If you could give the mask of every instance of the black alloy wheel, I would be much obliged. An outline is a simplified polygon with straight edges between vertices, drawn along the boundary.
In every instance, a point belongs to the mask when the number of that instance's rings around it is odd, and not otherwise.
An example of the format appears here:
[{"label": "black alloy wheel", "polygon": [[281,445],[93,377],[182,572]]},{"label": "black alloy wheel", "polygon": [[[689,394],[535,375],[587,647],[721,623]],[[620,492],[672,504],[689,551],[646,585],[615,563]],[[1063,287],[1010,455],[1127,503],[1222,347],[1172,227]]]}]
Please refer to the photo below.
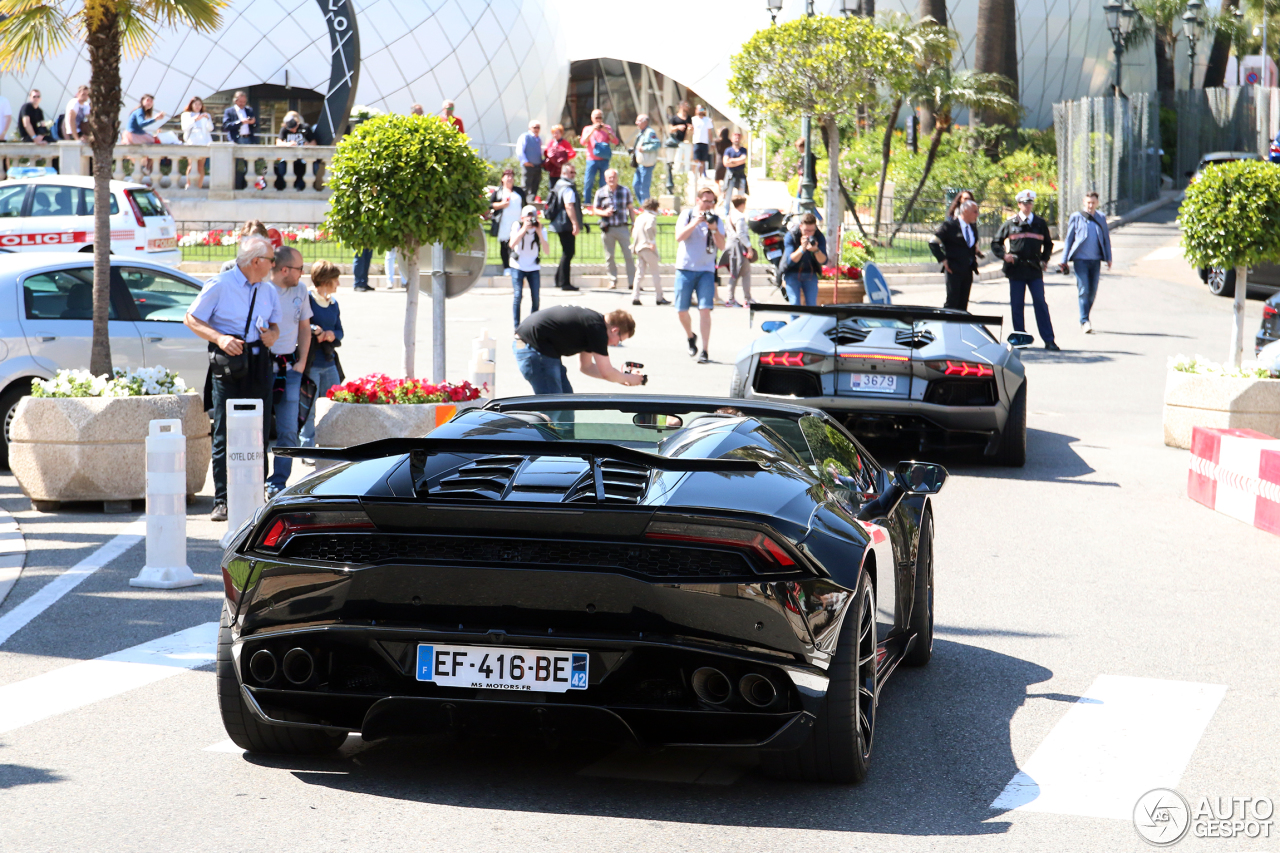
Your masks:
[{"label": "black alloy wheel", "polygon": [[342,746],[346,739],[346,734],[302,727],[279,726],[262,723],[246,705],[242,696],[231,651],[232,639],[229,613],[224,602],[220,627],[216,666],[216,680],[219,706],[226,733],[236,745],[250,752],[295,755],[318,755],[330,753]]},{"label": "black alloy wheel", "polygon": [[934,603],[933,530],[931,510],[926,509],[920,527],[915,564],[915,575],[914,594],[909,629],[915,638],[910,650],[903,660],[904,664],[915,667],[925,666],[930,660],[933,646]]},{"label": "black alloy wheel", "polygon": [[1212,294],[1224,297],[1233,297],[1236,283],[1236,269],[1226,269],[1218,267],[1211,267],[1206,270],[1206,282]]},{"label": "black alloy wheel", "polygon": [[796,781],[858,784],[865,780],[869,771],[874,732],[878,690],[875,591],[868,572],[861,574],[855,598],[844,615],[836,652],[828,672],[828,688],[810,735],[797,750],[779,753],[764,753],[762,763],[765,770],[773,775]]}]

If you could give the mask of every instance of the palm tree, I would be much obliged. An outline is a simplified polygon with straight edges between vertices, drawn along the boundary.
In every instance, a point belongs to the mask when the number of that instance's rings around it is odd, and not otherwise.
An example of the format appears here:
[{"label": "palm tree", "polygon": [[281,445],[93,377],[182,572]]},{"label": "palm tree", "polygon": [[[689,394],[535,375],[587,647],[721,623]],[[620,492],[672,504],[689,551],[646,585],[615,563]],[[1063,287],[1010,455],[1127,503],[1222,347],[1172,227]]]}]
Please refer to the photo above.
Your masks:
[{"label": "palm tree", "polygon": [[1233,43],[1239,39],[1233,13],[1239,8],[1240,0],[1223,0],[1217,16],[1211,16],[1211,25],[1215,32],[1214,39],[1207,61],[1203,84],[1203,88],[1211,88],[1220,87],[1224,85],[1226,67]]},{"label": "palm tree", "polygon": [[922,99],[934,112],[936,119],[920,180],[904,209],[895,228],[888,241],[889,246],[906,222],[910,222],[910,215],[931,172],[943,134],[951,129],[951,111],[953,107],[966,107],[972,112],[980,110],[1000,120],[1016,118],[1022,112],[1019,102],[1008,94],[1010,81],[1001,75],[969,71],[952,72],[949,60],[931,67],[921,81]]},{"label": "palm tree", "polygon": [[[922,22],[926,19],[930,19],[943,28],[947,27],[947,15],[946,0],[920,0],[917,18]],[[922,108],[921,113],[921,130],[925,133],[931,133],[934,126],[934,117],[931,111]]]},{"label": "palm tree", "polygon": [[1156,86],[1162,107],[1173,107],[1173,94],[1176,88],[1175,69],[1176,44],[1181,32],[1182,23],[1181,16],[1185,12],[1187,0],[1134,0],[1134,6],[1140,14],[1126,50],[1150,40],[1154,42],[1156,73]]},{"label": "palm tree", "polygon": [[[979,0],[976,37],[974,70],[983,74],[994,74],[1004,77],[1005,93],[1016,100],[1018,96],[1018,68],[1016,46],[1016,0]],[[1017,115],[998,110],[990,111],[979,109],[978,114],[981,124],[989,126],[1003,122],[1016,122]],[[995,150],[988,152],[994,156]]]},{"label": "palm tree", "polygon": [[[89,50],[91,111],[87,131],[92,155],[94,186],[94,233],[98,238],[110,234],[110,186],[115,142],[118,136],[121,105],[120,65],[122,49],[133,55],[144,55],[161,27],[188,26],[197,31],[212,32],[220,25],[220,11],[228,0],[85,0],[81,3],[33,0],[0,0],[0,71],[20,70],[33,60],[50,56],[83,41]],[[110,239],[94,239],[93,331],[89,368],[92,375],[110,374],[112,369],[108,323],[110,276]]]}]

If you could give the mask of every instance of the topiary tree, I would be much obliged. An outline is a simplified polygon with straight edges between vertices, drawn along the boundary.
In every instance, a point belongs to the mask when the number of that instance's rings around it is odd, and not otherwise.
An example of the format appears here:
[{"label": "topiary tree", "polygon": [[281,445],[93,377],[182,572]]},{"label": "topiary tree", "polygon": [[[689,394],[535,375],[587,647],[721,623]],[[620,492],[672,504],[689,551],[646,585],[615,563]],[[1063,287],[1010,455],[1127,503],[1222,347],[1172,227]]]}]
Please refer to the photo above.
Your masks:
[{"label": "topiary tree", "polygon": [[1280,231],[1274,225],[1280,218],[1280,170],[1273,164],[1261,161],[1238,161],[1209,167],[1187,189],[1177,220],[1182,230],[1184,253],[1188,261],[1197,268],[1216,267],[1236,270],[1230,364],[1237,367],[1241,364],[1244,338],[1244,314],[1248,267],[1266,262],[1280,262]]},{"label": "topiary tree", "polygon": [[454,250],[464,250],[487,207],[483,193],[487,165],[469,146],[467,137],[436,117],[384,115],[363,122],[339,143],[331,164],[329,186],[334,190],[324,227],[348,247],[384,252],[395,248],[400,254],[408,282],[404,334],[404,369],[406,378],[415,377],[415,351],[419,272],[418,249],[437,243]]}]

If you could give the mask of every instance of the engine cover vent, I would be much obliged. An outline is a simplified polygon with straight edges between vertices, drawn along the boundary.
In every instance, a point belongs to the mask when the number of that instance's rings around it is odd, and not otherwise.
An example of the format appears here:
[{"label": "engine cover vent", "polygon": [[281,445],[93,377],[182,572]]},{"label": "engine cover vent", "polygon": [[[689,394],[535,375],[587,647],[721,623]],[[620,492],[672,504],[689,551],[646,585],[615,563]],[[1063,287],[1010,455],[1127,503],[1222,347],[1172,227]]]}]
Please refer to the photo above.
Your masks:
[{"label": "engine cover vent", "polygon": [[895,340],[898,345],[910,347],[914,349],[920,349],[932,343],[936,338],[933,332],[926,329],[924,330],[901,330],[896,333]]},{"label": "engine cover vent", "polygon": [[438,482],[429,492],[431,497],[465,499],[485,498],[492,500],[501,500],[509,483],[524,460],[521,456],[498,456],[494,455],[471,461]]}]

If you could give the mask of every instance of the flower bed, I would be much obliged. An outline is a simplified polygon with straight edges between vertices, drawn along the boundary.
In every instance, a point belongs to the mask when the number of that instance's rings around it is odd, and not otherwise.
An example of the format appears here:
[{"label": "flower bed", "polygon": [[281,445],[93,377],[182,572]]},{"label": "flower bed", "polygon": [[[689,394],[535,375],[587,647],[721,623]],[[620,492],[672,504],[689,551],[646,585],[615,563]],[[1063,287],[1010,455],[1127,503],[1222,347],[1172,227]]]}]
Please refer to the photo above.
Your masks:
[{"label": "flower bed", "polygon": [[1180,355],[1170,359],[1163,408],[1164,443],[1169,446],[1187,449],[1191,447],[1192,434],[1195,427],[1223,429],[1251,429],[1269,435],[1280,435],[1280,379],[1270,378],[1269,370],[1254,363],[1247,363],[1238,368],[1227,367],[1198,356],[1191,358]]},{"label": "flower bed", "polygon": [[152,368],[141,368],[131,371],[116,369],[113,377],[91,375],[88,370],[61,370],[50,380],[33,380],[31,397],[119,397],[163,395],[184,393],[188,390],[183,379],[175,372],[157,366]]},{"label": "flower bed", "polygon": [[340,403],[391,404],[420,404],[450,402],[464,402],[478,399],[483,392],[466,380],[458,386],[447,382],[436,385],[418,379],[393,379],[383,374],[372,374],[331,388],[327,393],[328,398]]}]

